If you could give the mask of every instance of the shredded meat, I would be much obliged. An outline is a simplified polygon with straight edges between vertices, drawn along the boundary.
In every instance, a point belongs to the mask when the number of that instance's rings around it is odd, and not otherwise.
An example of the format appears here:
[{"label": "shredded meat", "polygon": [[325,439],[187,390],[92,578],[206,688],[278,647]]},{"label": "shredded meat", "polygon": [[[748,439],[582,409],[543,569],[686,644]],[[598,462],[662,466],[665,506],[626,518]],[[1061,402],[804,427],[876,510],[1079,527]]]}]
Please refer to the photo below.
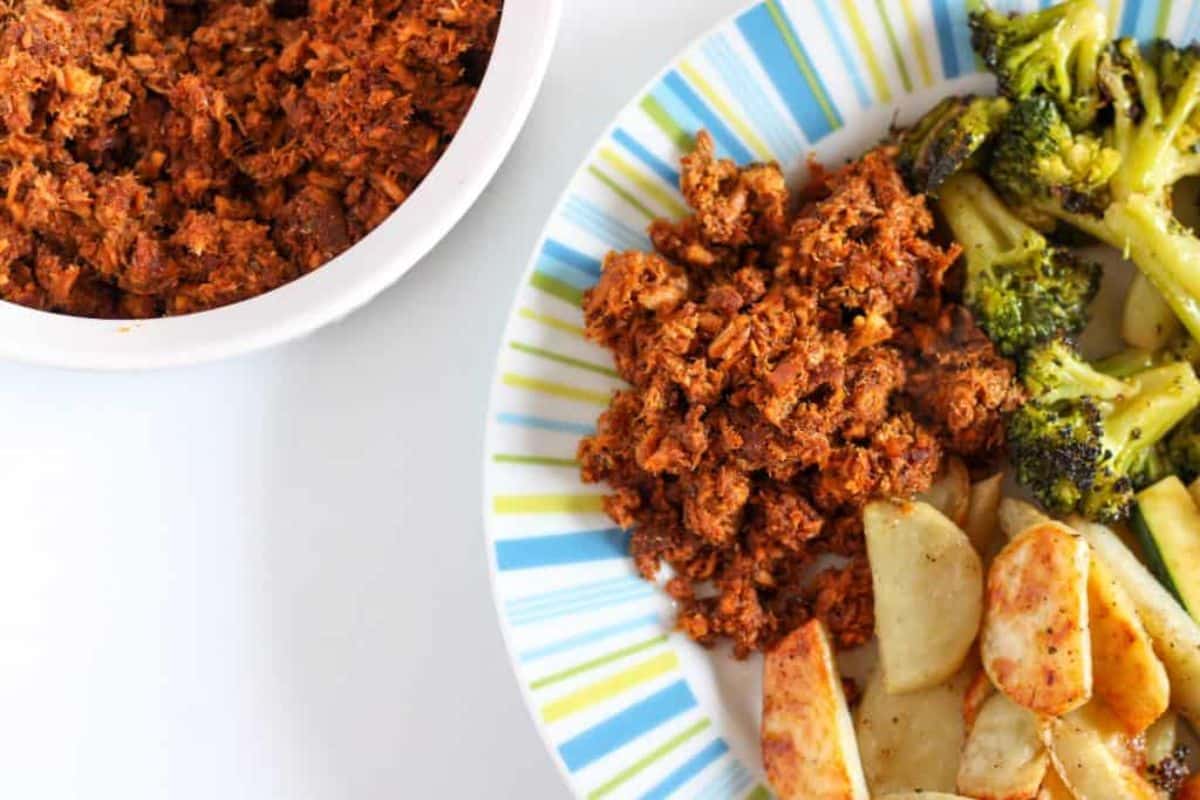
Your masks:
[{"label": "shredded meat", "polygon": [[263,293],[324,264],[375,227],[412,192],[440,156],[467,113],[494,41],[502,0],[0,0],[0,298],[41,309],[98,317],[145,317],[199,311]]},{"label": "shredded meat", "polygon": [[631,553],[641,574],[654,580],[665,563],[675,573],[666,589],[679,604],[678,626],[704,645],[729,637],[739,655],[766,648],[814,614],[826,621],[841,648],[861,644],[873,633],[873,606],[860,509],[871,497],[912,495],[928,488],[947,451],[975,460],[990,458],[1001,443],[1001,416],[1020,399],[1011,364],[998,356],[964,311],[945,296],[943,278],[960,253],[957,246],[942,247],[928,237],[934,223],[922,197],[909,195],[885,147],[833,173],[814,169],[816,178],[797,202],[776,165],[738,166],[715,158],[711,138],[703,132],[683,164],[681,189],[694,213],[678,223],[659,219],[650,228],[654,252],[609,253],[599,282],[583,299],[587,337],[609,349],[629,388],[616,394],[592,435],[578,447],[584,481],[608,483],[607,511],[619,525],[632,529]]}]

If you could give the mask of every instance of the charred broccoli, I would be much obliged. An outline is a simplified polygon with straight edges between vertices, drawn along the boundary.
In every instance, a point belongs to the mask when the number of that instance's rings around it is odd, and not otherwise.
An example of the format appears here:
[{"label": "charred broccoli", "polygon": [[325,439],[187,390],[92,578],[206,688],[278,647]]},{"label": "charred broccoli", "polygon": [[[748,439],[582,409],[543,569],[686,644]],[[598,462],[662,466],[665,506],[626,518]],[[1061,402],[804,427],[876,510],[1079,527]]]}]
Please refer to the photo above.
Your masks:
[{"label": "charred broccoli", "polygon": [[1056,334],[1074,334],[1086,325],[1089,304],[1098,290],[1101,270],[1097,264],[1079,259],[1064,249],[1050,244],[1045,237],[1014,215],[976,173],[960,173],[943,184],[938,203],[940,209],[954,235],[964,250],[966,269],[964,300],[982,329],[1002,353],[1012,356]]},{"label": "charred broccoli", "polygon": [[1094,132],[1072,132],[1053,103],[1035,97],[1019,104],[998,134],[988,173],[1007,201],[1068,224],[1124,252],[1151,281],[1194,337],[1200,337],[1200,240],[1175,219],[1170,204],[1170,187],[1184,175],[1200,174],[1197,107],[1200,102],[1200,50],[1183,50],[1159,42],[1144,55],[1133,40],[1119,40],[1106,49],[1098,60],[1097,77],[1112,105],[1112,120]]},{"label": "charred broccoli", "polygon": [[1049,510],[1059,513],[1079,512],[1093,519],[1112,522],[1126,515],[1135,489],[1157,465],[1155,449],[1159,440],[1200,403],[1200,384],[1190,363],[1176,362],[1139,372],[1125,381],[1102,373],[1083,360],[1070,342],[1058,337],[1026,352],[1021,376],[1031,398],[1009,418],[1008,431],[1010,454],[1019,481],[1030,489]]},{"label": "charred broccoli", "polygon": [[1098,59],[1107,42],[1107,20],[1094,0],[1069,0],[1058,5],[1023,15],[1010,15],[988,8],[973,12],[969,18],[973,46],[991,72],[996,75],[1002,94],[1015,100],[1023,100],[1041,94],[1047,95],[1063,109],[1071,126],[1076,129],[1090,126],[1103,102],[1097,76]]},{"label": "charred broccoli", "polygon": [[934,194],[946,179],[975,161],[985,144],[990,140],[1009,108],[1008,100],[996,97],[954,96],[941,101],[901,135],[898,164],[914,192]]}]

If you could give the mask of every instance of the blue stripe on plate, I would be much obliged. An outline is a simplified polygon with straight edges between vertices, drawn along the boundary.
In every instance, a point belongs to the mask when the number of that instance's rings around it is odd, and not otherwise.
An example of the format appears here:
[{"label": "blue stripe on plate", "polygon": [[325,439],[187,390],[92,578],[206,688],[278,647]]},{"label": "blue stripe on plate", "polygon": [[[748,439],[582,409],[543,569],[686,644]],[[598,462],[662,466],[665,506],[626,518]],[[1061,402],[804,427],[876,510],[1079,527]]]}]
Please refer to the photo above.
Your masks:
[{"label": "blue stripe on plate", "polygon": [[654,596],[656,590],[649,583],[636,586],[632,586],[622,590],[615,590],[603,593],[594,597],[582,598],[541,609],[517,612],[510,615],[510,622],[514,625],[520,626],[533,624],[563,616],[584,614]]},{"label": "blue stripe on plate", "polygon": [[512,598],[505,603],[506,607],[511,611],[516,611],[539,605],[543,605],[548,601],[567,599],[582,594],[590,593],[595,590],[608,588],[620,585],[630,585],[639,583],[641,579],[634,575],[621,575],[614,577],[579,585]]},{"label": "blue stripe on plate", "polygon": [[587,272],[597,278],[601,275],[602,268],[600,260],[579,251],[553,239],[546,239],[542,249],[543,254],[559,261]]},{"label": "blue stripe on plate", "polygon": [[497,413],[496,419],[500,424],[585,436],[595,434],[595,428],[592,424],[552,419],[510,412]]},{"label": "blue stripe on plate", "polygon": [[[956,21],[950,7],[950,0],[932,0],[932,7],[937,37],[942,60],[943,73],[946,78],[955,78],[961,73],[962,68],[959,62]],[[962,5],[956,1],[955,6]]]},{"label": "blue stripe on plate", "polygon": [[1158,6],[1158,2],[1145,2],[1145,0],[1126,0],[1120,22],[1119,31],[1121,36],[1130,36],[1142,41],[1148,40],[1153,37]]},{"label": "blue stripe on plate", "polygon": [[590,288],[596,281],[596,276],[583,270],[550,257],[543,253],[538,259],[536,267],[537,271],[550,276],[581,290]]},{"label": "blue stripe on plate", "polygon": [[727,37],[723,35],[715,35],[702,46],[703,52],[738,99],[767,143],[775,158],[786,167],[799,159],[803,152],[803,144],[788,121],[782,116],[741,58],[736,55]]},{"label": "blue stripe on plate", "polygon": [[496,542],[497,564],[501,571],[577,563],[626,557],[629,533],[618,528],[605,529],[502,540]]},{"label": "blue stripe on plate", "polygon": [[696,706],[698,702],[684,680],[680,680],[660,690],[609,718],[571,738],[558,747],[559,753],[569,771],[576,772],[635,739]]},{"label": "blue stripe on plate", "polygon": [[653,154],[624,129],[617,126],[611,137],[651,170],[674,188],[679,188],[680,178],[679,172]]},{"label": "blue stripe on plate", "polygon": [[661,782],[643,796],[644,800],[663,800],[685,784],[710,764],[728,751],[728,747],[724,741],[716,738],[672,772]]},{"label": "blue stripe on plate", "polygon": [[519,654],[519,659],[524,662],[531,662],[548,656],[566,652],[609,637],[650,625],[658,625],[661,621],[658,613],[651,613],[597,629],[585,633],[525,651]]},{"label": "blue stripe on plate", "polygon": [[[738,17],[735,23],[750,45],[757,59],[808,139],[814,143],[841,126],[842,121],[832,104],[832,100],[828,99],[835,118],[831,121],[827,116],[819,99],[810,85],[773,19],[764,2]],[[811,61],[798,37],[795,37],[802,56],[811,66]],[[817,88],[828,98],[828,93],[814,72]]]},{"label": "blue stripe on plate", "polygon": [[674,93],[710,133],[716,141],[720,142],[739,164],[751,163],[754,159],[752,153],[691,87],[676,70],[671,70],[663,80],[663,84]]},{"label": "blue stripe on plate", "polygon": [[599,209],[596,205],[573,193],[567,199],[562,209],[563,216],[572,223],[583,229],[602,242],[619,249],[649,250],[652,245],[645,234]]}]

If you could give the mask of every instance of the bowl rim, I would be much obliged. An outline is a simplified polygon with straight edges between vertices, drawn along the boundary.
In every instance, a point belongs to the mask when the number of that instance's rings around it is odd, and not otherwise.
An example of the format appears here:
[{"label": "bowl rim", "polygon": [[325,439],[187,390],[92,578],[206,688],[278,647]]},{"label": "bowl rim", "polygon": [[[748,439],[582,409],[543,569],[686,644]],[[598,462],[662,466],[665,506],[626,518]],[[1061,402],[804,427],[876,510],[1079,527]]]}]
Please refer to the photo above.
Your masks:
[{"label": "bowl rim", "polygon": [[392,284],[429,252],[456,224],[478,198],[510,150],[529,113],[547,68],[561,18],[561,0],[505,0],[495,45],[479,91],[460,128],[437,163],[411,196],[364,238],[320,268],[270,292],[223,307],[182,316],[140,320],[73,317],[0,301],[0,359],[58,367],[99,370],[140,370],[202,363],[249,353],[303,336],[356,310]]}]

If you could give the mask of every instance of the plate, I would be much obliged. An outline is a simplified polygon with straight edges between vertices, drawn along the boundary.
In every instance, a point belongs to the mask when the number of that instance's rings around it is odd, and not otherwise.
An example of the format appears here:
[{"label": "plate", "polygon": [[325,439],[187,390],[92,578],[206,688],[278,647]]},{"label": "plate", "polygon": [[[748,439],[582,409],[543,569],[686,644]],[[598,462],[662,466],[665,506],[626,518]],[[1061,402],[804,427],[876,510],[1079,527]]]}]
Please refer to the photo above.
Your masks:
[{"label": "plate", "polygon": [[479,196],[507,154],[527,116],[546,69],[560,17],[561,0],[506,0],[493,52],[478,93],[455,137],[420,186],[379,227],[321,268],[265,294],[216,309],[178,317],[144,320],[98,320],[48,313],[0,301],[0,358],[54,366],[111,370],[156,368],[209,361],[234,356],[294,339],[351,313],[397,280],[447,234]]},{"label": "plate", "polygon": [[[582,339],[581,293],[596,280],[606,251],[650,248],[644,229],[652,218],[686,213],[677,185],[679,160],[698,128],[710,130],[720,155],[742,162],[776,160],[793,179],[801,178],[808,153],[829,164],[860,153],[883,136],[893,121],[909,122],[946,94],[991,89],[970,48],[966,17],[972,3],[946,0],[765,0],[738,12],[691,45],[626,106],[575,174],[548,222],[519,286],[500,348],[487,421],[484,517],[496,608],[522,692],[553,759],[577,797],[764,798],[768,795],[758,753],[760,658],[734,661],[727,648],[706,651],[672,630],[673,608],[657,588],[639,578],[625,552],[627,537],[601,512],[602,487],[580,484],[574,462],[575,448],[620,384],[606,352]],[[1109,3],[1108,15],[1121,35],[1193,39],[1200,27],[1200,3],[1131,0]],[[1033,10],[1038,2],[1001,2],[1002,10]]]}]

